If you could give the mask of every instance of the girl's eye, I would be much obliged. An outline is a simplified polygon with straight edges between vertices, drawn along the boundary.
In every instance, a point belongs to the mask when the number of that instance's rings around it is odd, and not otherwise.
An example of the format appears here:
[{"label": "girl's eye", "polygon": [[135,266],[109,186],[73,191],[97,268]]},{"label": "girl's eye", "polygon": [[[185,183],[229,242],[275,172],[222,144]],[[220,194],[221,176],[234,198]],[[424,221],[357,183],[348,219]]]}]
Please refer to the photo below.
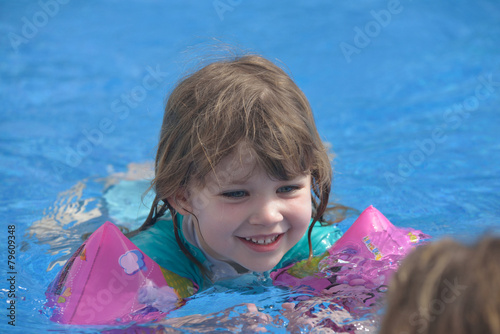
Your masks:
[{"label": "girl's eye", "polygon": [[294,186],[290,185],[288,186],[283,186],[279,188],[278,187],[277,193],[290,193],[295,191],[299,189],[301,187],[297,186]]},{"label": "girl's eye", "polygon": [[233,199],[239,199],[244,197],[247,196],[247,192],[245,191],[229,191],[221,194],[224,198],[225,197]]}]

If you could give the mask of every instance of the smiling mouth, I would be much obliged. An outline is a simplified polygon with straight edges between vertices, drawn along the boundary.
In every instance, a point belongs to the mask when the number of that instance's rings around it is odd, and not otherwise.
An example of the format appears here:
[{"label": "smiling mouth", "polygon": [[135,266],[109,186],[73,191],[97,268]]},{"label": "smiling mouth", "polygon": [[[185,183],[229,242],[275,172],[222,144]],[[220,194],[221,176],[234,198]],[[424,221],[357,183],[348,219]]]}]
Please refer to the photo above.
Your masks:
[{"label": "smiling mouth", "polygon": [[267,245],[272,243],[276,241],[280,235],[275,235],[275,236],[263,239],[259,239],[247,237],[243,238],[245,240],[251,242],[255,244],[263,245]]},{"label": "smiling mouth", "polygon": [[277,234],[272,236],[262,237],[239,237],[239,239],[243,241],[245,243],[250,246],[254,246],[260,248],[264,247],[266,249],[273,246],[278,243],[281,238],[284,234],[285,233],[280,233],[282,234]]}]

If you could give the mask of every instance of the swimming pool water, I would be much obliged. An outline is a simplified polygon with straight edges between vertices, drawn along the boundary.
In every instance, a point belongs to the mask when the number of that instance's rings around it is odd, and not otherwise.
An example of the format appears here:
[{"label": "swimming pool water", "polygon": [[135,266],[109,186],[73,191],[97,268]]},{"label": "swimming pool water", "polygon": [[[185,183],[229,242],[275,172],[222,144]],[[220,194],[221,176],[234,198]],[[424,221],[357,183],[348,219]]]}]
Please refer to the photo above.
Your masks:
[{"label": "swimming pool water", "polygon": [[[217,53],[197,44],[216,38],[283,62],[310,100],[320,133],[336,153],[333,198],[360,211],[372,203],[396,225],[414,227],[438,238],[450,235],[468,242],[489,231],[499,231],[500,221],[500,6],[496,0],[440,2],[424,0],[334,2],[328,1],[288,2],[284,5],[263,1],[156,1],[100,1],[40,0],[0,2],[0,102],[0,156],[1,282],[0,333],[13,329],[27,333],[58,332],[94,332],[107,329],[70,327],[51,323],[43,306],[45,289],[65,261],[81,242],[81,235],[94,230],[107,219],[130,228],[139,225],[145,212],[138,187],[124,187],[117,203],[106,201],[115,184],[127,185],[128,180],[148,176],[161,122],[165,96],[185,70],[199,60],[199,54]],[[193,300],[170,317],[220,312],[243,302],[254,302],[272,316],[279,316],[278,307],[285,297],[283,292],[263,284],[250,293],[232,290],[218,294],[218,310],[213,310],[213,295],[209,292]],[[15,261],[16,327],[8,325],[8,231],[9,225],[15,226],[16,248]],[[216,316],[206,323],[182,327],[187,331],[214,329]],[[282,323],[268,326],[271,332],[285,332],[286,320]],[[353,220],[353,216],[340,225],[345,230]],[[243,311],[236,308],[233,313],[235,320]]]}]

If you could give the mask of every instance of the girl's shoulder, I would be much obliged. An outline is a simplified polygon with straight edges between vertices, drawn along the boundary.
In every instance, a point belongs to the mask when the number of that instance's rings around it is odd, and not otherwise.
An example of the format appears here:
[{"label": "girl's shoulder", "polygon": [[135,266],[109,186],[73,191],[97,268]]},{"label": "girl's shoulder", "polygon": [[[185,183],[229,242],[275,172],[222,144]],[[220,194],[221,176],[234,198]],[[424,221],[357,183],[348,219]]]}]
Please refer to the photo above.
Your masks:
[{"label": "girl's shoulder", "polygon": [[[334,225],[322,225],[317,221],[312,231],[311,240],[314,256],[318,256],[324,254],[342,235],[341,229]],[[298,243],[287,252],[275,269],[279,269],[288,265],[308,258],[309,256],[309,246],[307,232],[299,241]]]},{"label": "girl's shoulder", "polygon": [[[159,218],[155,224],[146,230],[140,232],[130,239],[138,248],[163,268],[176,274],[189,279],[202,287],[203,283],[203,277],[198,267],[183,253],[178,244],[175,236],[172,218],[168,214],[166,216]],[[189,244],[182,234],[180,233],[181,242],[193,253],[197,253],[196,250],[190,249],[194,247]],[[179,220],[182,221],[182,215]],[[201,254],[201,251],[197,251]]]}]

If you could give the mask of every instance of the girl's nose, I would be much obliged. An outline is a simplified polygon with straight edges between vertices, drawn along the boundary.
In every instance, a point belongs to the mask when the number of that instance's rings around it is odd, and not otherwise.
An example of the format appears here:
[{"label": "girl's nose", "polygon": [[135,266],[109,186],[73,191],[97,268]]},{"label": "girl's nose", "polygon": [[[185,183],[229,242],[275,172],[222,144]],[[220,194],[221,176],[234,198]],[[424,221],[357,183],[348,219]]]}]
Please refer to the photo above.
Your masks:
[{"label": "girl's nose", "polygon": [[254,211],[250,217],[249,221],[251,224],[262,225],[267,225],[279,223],[283,220],[283,216],[281,212],[279,203],[275,201],[268,201],[267,203],[263,203],[256,207]]}]

